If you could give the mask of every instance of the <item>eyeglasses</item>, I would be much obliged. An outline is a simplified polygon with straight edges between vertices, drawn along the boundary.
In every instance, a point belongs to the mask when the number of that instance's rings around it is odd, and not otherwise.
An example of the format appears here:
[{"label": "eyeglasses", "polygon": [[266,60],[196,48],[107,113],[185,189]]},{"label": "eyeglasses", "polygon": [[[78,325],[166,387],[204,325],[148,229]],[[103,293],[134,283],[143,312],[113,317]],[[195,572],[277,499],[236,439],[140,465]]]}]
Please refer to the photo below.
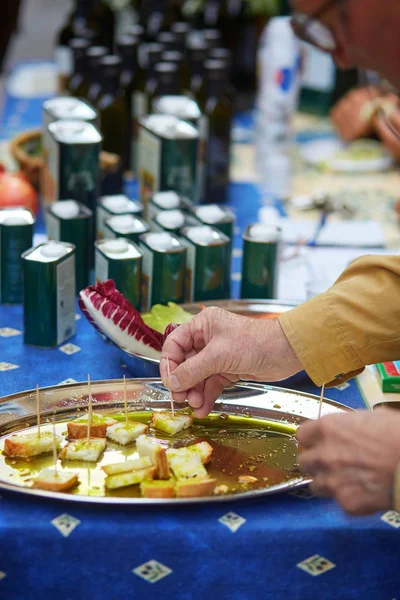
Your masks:
[{"label": "eyeglasses", "polygon": [[312,15],[308,15],[297,12],[293,12],[291,20],[292,27],[296,35],[302,40],[309,43],[324,52],[331,53],[335,51],[337,47],[336,41],[331,31],[318,20],[341,0],[327,0],[327,2],[320,7],[316,13]]}]

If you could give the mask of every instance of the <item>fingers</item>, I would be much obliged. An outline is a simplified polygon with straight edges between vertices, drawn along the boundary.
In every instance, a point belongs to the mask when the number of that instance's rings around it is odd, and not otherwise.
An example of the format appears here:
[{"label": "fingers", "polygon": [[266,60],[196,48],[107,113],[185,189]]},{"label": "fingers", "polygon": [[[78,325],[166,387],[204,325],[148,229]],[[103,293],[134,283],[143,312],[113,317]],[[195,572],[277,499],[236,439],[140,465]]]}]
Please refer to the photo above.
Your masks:
[{"label": "fingers", "polygon": [[302,449],[312,448],[321,438],[321,434],[320,421],[309,421],[301,425],[296,432],[295,437],[299,444]]},{"label": "fingers", "polygon": [[195,416],[198,418],[204,418],[210,413],[214,406],[215,402],[219,397],[223,391],[226,386],[231,384],[230,380],[220,375],[214,375],[206,380],[204,384],[203,397],[203,402],[201,406],[195,410]]},{"label": "fingers", "polygon": [[199,383],[204,381],[209,377],[220,371],[218,354],[214,350],[212,341],[207,347],[181,364],[176,367],[171,375],[170,382],[170,389],[174,392],[179,392],[186,391],[194,387]]}]

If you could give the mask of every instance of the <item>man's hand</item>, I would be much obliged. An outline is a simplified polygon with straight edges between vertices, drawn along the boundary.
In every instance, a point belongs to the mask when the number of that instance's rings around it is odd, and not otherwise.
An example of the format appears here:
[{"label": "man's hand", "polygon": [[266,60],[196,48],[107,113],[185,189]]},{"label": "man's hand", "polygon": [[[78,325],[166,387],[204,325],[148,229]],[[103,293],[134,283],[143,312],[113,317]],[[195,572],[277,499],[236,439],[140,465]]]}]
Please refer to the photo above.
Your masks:
[{"label": "man's hand", "polygon": [[400,460],[400,414],[394,410],[380,409],[374,413],[364,411],[352,413],[327,416],[317,421],[310,421],[300,427],[296,435],[300,447],[299,464],[302,471],[314,478],[311,488],[316,495],[325,496],[333,496],[346,512],[356,515],[367,514],[377,511],[393,508],[392,493],[396,468]]},{"label": "man's hand", "polygon": [[[300,371],[302,367],[291,347],[277,319],[266,320],[249,318],[236,315],[218,308],[207,308],[189,322],[180,326],[169,335],[163,347],[161,361],[161,376],[165,385],[171,389],[175,401],[183,403],[186,399],[195,410],[195,415],[200,418],[204,417],[212,410],[214,403],[225,387],[238,380],[278,381],[286,378]],[[167,371],[167,357],[170,363],[171,377],[169,381]]]},{"label": "man's hand", "polygon": [[397,162],[400,162],[400,142],[399,138],[400,132],[400,108],[394,108],[390,114],[385,116],[381,114],[377,114],[374,119],[374,127],[377,134],[387,149],[393,156]]}]

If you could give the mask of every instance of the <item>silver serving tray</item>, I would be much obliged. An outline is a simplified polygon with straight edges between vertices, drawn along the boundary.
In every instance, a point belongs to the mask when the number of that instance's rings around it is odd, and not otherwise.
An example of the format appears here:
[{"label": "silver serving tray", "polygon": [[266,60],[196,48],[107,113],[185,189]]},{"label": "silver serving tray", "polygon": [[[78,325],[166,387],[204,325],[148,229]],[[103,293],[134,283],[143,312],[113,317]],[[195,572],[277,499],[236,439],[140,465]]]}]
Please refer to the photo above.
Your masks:
[{"label": "silver serving tray", "polygon": [[[226,389],[216,404],[213,413],[233,415],[250,416],[267,420],[281,426],[285,424],[296,427],[305,420],[317,418],[320,399],[316,396],[257,383],[241,383]],[[229,496],[215,496],[203,498],[161,499],[91,496],[77,495],[33,489],[2,481],[0,472],[0,489],[15,492],[29,496],[101,504],[172,504],[210,503],[264,496],[294,489],[309,483],[310,479],[300,475],[286,482],[261,489],[246,491]],[[87,408],[87,382],[75,384],[41,388],[41,423],[51,422],[54,414],[56,423],[77,416],[80,410]],[[36,424],[36,391],[32,390],[0,398],[0,446],[4,436]],[[159,379],[133,379],[127,381],[127,388],[130,412],[167,408],[169,404],[169,395]],[[104,409],[120,411],[123,407],[123,380],[92,381],[93,408],[97,411]],[[324,399],[322,407],[322,415],[345,412],[352,410],[332,400]]]},{"label": "silver serving tray", "polygon": [[[206,307],[214,306],[219,307],[234,313],[254,318],[286,312],[296,305],[289,302],[279,302],[275,300],[222,300],[218,301],[198,302],[179,305],[185,310],[195,315]],[[131,373],[136,377],[160,377],[159,360],[153,358],[149,358],[143,355],[131,352],[117,345],[122,355],[123,362]]]}]

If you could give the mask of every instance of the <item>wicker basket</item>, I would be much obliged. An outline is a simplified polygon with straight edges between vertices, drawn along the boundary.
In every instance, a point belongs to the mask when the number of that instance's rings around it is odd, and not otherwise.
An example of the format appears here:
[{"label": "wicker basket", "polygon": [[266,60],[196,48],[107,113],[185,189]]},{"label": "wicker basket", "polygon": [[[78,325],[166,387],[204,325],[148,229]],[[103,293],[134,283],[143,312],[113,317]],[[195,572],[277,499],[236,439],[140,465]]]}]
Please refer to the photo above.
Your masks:
[{"label": "wicker basket", "polygon": [[36,129],[34,130],[29,130],[15,136],[10,143],[10,151],[13,157],[19,165],[20,169],[32,184],[37,188],[39,187],[40,173],[44,163],[43,157],[39,156],[33,156],[26,152],[24,147],[28,142],[40,141],[41,136],[42,134],[40,129]]}]

